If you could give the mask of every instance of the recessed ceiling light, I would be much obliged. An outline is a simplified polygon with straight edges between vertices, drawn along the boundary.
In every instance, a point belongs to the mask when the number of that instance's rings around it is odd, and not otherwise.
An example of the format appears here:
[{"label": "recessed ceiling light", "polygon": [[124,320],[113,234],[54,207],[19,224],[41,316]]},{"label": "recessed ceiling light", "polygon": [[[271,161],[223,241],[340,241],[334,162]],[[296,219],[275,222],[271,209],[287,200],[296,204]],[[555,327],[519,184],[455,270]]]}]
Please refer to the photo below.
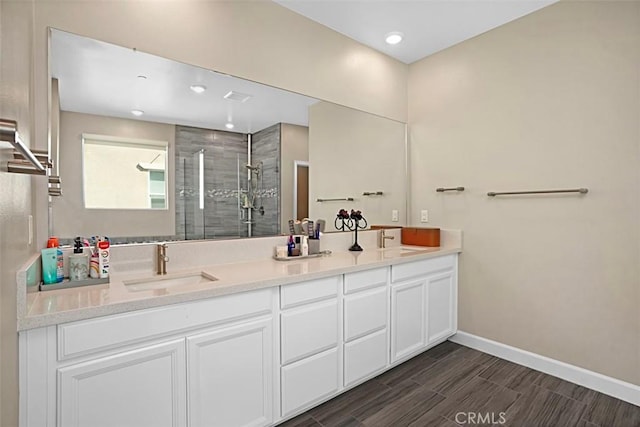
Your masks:
[{"label": "recessed ceiling light", "polygon": [[206,86],[202,85],[191,85],[190,88],[192,91],[199,94],[204,92],[207,89]]},{"label": "recessed ceiling light", "polygon": [[132,112],[131,113],[136,116],[142,116],[144,114],[144,110],[134,109],[130,111]]},{"label": "recessed ceiling light", "polygon": [[393,45],[400,43],[403,39],[404,35],[400,32],[391,32],[386,35],[385,38],[386,43]]},{"label": "recessed ceiling light", "polygon": [[232,129],[234,128],[234,124],[230,122],[229,122],[225,124],[225,127],[228,129]]}]

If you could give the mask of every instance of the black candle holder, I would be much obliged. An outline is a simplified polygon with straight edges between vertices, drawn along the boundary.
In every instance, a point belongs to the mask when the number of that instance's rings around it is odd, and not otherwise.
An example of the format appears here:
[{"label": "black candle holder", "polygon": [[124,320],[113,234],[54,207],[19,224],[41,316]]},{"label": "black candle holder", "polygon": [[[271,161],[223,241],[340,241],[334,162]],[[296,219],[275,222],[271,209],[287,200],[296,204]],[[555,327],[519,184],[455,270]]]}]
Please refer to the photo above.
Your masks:
[{"label": "black candle holder", "polygon": [[341,209],[337,215],[334,224],[336,229],[342,231],[355,231],[355,242],[349,249],[349,251],[363,251],[363,248],[358,243],[358,229],[365,229],[368,225],[360,210],[356,211],[352,209],[350,213],[343,209]]}]

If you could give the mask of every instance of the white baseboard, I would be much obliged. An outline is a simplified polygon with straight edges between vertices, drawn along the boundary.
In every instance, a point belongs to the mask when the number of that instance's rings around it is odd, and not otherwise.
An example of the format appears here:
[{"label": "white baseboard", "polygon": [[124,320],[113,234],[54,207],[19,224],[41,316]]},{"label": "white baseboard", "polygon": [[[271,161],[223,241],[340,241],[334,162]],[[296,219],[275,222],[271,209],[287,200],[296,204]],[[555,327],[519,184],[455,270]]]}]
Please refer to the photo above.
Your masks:
[{"label": "white baseboard", "polygon": [[630,403],[640,406],[640,386],[629,383],[572,365],[531,352],[467,333],[459,331],[448,340],[495,356],[545,373],[588,388]]}]

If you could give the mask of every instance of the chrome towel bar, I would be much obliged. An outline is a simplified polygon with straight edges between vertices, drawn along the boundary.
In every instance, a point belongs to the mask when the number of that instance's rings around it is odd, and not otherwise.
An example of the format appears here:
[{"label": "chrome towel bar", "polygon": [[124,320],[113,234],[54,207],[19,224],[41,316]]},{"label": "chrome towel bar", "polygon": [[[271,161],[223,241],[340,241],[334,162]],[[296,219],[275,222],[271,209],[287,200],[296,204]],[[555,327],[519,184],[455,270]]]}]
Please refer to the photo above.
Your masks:
[{"label": "chrome towel bar", "polygon": [[460,186],[458,187],[443,188],[441,187],[436,189],[436,193],[437,192],[456,191],[461,192],[465,190],[465,187]]},{"label": "chrome towel bar", "polygon": [[534,194],[546,194],[569,193],[577,193],[584,194],[588,193],[588,188],[579,188],[577,189],[572,189],[550,190],[537,190],[525,191],[503,192],[488,192],[487,196],[491,197],[503,195],[511,195]]},{"label": "chrome towel bar", "polygon": [[25,173],[45,175],[47,169],[30,149],[25,145],[17,131],[17,124],[14,120],[0,119],[0,141],[5,141],[10,143],[20,154],[25,160],[24,162],[19,160],[11,161],[10,160],[8,168],[10,172]]},{"label": "chrome towel bar", "polygon": [[384,194],[383,191],[378,191],[374,192],[363,192],[362,196],[380,196]]},{"label": "chrome towel bar", "polygon": [[354,201],[354,198],[348,197],[344,198],[327,198],[329,199],[323,198],[317,198],[316,201],[319,202],[338,201]]}]

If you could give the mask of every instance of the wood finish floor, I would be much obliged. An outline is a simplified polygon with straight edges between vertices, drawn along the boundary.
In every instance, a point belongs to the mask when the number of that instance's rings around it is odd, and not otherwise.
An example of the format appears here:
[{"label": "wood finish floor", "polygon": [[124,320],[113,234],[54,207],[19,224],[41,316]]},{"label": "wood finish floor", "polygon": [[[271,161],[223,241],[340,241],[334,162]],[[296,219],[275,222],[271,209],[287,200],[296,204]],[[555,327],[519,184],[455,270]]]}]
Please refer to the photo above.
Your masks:
[{"label": "wood finish floor", "polygon": [[[482,425],[498,425],[521,427],[640,427],[640,407],[625,402],[563,380],[457,344],[447,341],[359,386],[279,426],[286,427],[388,426],[435,427],[450,427]],[[470,418],[467,413],[481,414],[483,422]]]}]

